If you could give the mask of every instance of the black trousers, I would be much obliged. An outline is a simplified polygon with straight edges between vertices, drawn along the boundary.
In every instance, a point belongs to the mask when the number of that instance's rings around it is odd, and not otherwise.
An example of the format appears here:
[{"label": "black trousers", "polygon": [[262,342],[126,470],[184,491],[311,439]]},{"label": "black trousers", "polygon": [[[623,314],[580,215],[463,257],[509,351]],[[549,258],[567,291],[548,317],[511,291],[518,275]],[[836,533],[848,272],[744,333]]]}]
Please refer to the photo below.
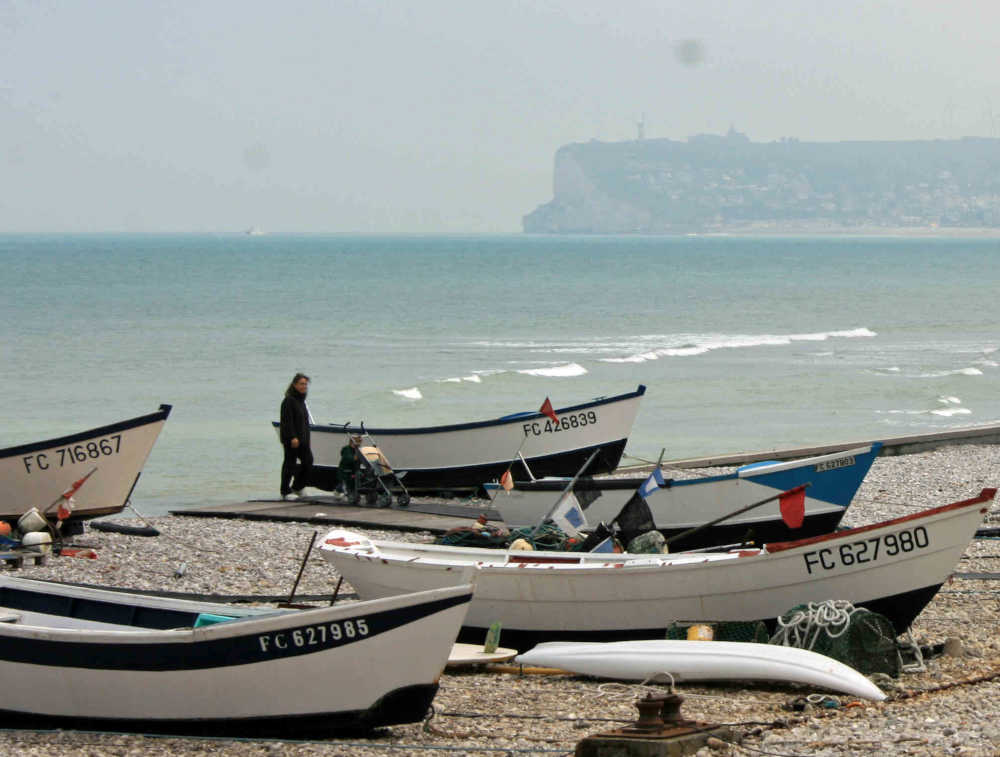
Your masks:
[{"label": "black trousers", "polygon": [[291,490],[300,490],[307,485],[308,478],[313,465],[313,456],[309,447],[301,445],[297,448],[293,448],[288,444],[284,444],[284,457],[281,472],[280,492],[282,496],[289,494]]}]

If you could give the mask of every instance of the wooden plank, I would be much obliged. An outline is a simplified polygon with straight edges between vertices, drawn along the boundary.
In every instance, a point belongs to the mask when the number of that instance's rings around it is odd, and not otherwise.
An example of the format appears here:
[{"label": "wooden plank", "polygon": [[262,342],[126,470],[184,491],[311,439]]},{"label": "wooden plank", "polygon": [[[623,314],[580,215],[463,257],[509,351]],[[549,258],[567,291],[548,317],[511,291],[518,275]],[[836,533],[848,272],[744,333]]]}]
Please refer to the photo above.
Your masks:
[{"label": "wooden plank", "polygon": [[257,520],[292,521],[403,531],[427,531],[440,534],[457,527],[467,526],[483,512],[495,523],[503,523],[497,513],[485,507],[480,509],[457,505],[443,506],[437,503],[413,503],[408,507],[402,508],[395,506],[383,508],[352,506],[337,502],[331,497],[317,497],[294,501],[253,501],[182,510],[170,511],[171,515]]},{"label": "wooden plank", "polygon": [[[471,502],[450,504],[413,499],[408,507],[402,508],[395,504],[387,508],[350,506],[334,495],[324,495],[295,501],[269,500],[255,500],[193,509],[170,511],[170,515],[284,521],[303,521],[312,523],[407,531],[426,531],[439,534],[456,527],[466,526],[484,512],[489,522],[502,525],[501,515],[484,500],[481,506]],[[883,439],[881,455],[888,456],[920,452],[946,445],[963,444],[1000,444],[1000,423],[991,425]],[[873,440],[867,440],[806,447],[738,453],[668,461],[663,462],[663,468],[692,468],[740,465],[765,460],[789,460],[831,453],[871,444]],[[646,464],[619,468],[616,473],[639,475],[649,472],[655,465]]]},{"label": "wooden plank", "polygon": [[[876,440],[884,443],[879,456],[891,456],[924,452],[943,446],[967,444],[1000,444],[1000,423],[982,426],[873,440],[856,441],[812,446],[726,454],[664,461],[662,468],[693,468],[741,465],[766,460],[782,461],[822,455],[871,444]],[[655,466],[650,463],[635,466],[619,467],[617,473],[636,473],[649,472]]]}]

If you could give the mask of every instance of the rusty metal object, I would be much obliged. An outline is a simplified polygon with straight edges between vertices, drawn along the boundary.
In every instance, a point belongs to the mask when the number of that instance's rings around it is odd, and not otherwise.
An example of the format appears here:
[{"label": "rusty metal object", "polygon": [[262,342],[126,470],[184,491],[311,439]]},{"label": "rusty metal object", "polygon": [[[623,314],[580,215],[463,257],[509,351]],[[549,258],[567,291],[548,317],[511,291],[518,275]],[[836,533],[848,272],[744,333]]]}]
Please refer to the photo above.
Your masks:
[{"label": "rusty metal object", "polygon": [[660,696],[649,695],[635,702],[639,715],[638,720],[631,725],[617,730],[590,736],[577,743],[575,757],[677,757],[696,753],[713,736],[729,741],[733,734],[729,727],[684,719],[681,713],[682,696],[672,693]]},{"label": "rusty metal object", "polygon": [[659,697],[649,694],[645,698],[637,700],[635,704],[639,712],[639,719],[630,726],[597,735],[614,738],[627,737],[653,738],[662,739],[698,733],[716,728],[716,725],[685,719],[680,711],[684,698],[677,694],[667,694]]}]

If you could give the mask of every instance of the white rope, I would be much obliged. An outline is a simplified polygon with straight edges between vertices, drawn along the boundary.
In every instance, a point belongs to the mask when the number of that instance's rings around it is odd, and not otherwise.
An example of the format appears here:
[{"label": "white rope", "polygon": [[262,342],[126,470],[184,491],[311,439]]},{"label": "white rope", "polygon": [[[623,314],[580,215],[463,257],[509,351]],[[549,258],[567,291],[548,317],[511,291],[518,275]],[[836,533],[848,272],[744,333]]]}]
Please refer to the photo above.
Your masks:
[{"label": "white rope", "polygon": [[[897,653],[899,657],[901,671],[907,673],[917,673],[926,672],[927,669],[920,646],[915,642],[909,629],[900,636],[900,640],[897,646]],[[901,649],[905,649],[914,656],[914,661],[910,663],[904,663],[902,657]]]},{"label": "white rope", "polygon": [[852,615],[858,611],[849,600],[827,600],[819,603],[810,602],[804,610],[798,610],[786,620],[781,617],[776,618],[779,629],[771,639],[769,643],[812,650],[820,635],[824,633],[831,639],[837,638],[844,634],[850,625]]},{"label": "white rope", "polygon": [[[660,695],[663,691],[661,687],[649,685],[645,681],[639,684],[629,684],[608,682],[599,684],[595,690],[586,693],[596,698],[614,701],[629,701],[643,698],[647,695]],[[676,693],[673,687],[673,676],[671,676],[671,693]]]}]

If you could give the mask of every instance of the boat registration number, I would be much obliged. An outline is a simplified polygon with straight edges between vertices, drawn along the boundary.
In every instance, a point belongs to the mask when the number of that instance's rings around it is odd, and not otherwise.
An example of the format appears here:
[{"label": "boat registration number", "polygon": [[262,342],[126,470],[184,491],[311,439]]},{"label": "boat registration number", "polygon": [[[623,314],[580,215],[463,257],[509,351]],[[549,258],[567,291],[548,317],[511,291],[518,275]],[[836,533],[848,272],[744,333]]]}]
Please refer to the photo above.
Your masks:
[{"label": "boat registration number", "polygon": [[876,561],[886,556],[890,557],[924,548],[929,545],[929,536],[925,527],[921,526],[915,528],[843,544],[836,548],[830,547],[803,553],[807,573],[813,574],[814,570],[832,570],[839,567],[847,567]]},{"label": "boat registration number", "polygon": [[588,411],[560,416],[557,422],[550,420],[526,423],[522,426],[525,437],[530,435],[539,436],[549,433],[556,433],[596,424],[599,418],[595,411]]},{"label": "boat registration number", "polygon": [[365,617],[349,620],[260,635],[258,638],[261,652],[277,654],[284,650],[317,646],[335,646],[340,643],[367,636],[371,632]]},{"label": "boat registration number", "polygon": [[856,461],[854,456],[847,456],[844,457],[818,463],[815,468],[817,472],[822,472],[847,467],[854,465]]},{"label": "boat registration number", "polygon": [[122,434],[116,434],[104,438],[91,440],[87,442],[49,450],[31,455],[23,456],[22,461],[28,474],[53,468],[59,468],[118,454],[122,444]]}]

